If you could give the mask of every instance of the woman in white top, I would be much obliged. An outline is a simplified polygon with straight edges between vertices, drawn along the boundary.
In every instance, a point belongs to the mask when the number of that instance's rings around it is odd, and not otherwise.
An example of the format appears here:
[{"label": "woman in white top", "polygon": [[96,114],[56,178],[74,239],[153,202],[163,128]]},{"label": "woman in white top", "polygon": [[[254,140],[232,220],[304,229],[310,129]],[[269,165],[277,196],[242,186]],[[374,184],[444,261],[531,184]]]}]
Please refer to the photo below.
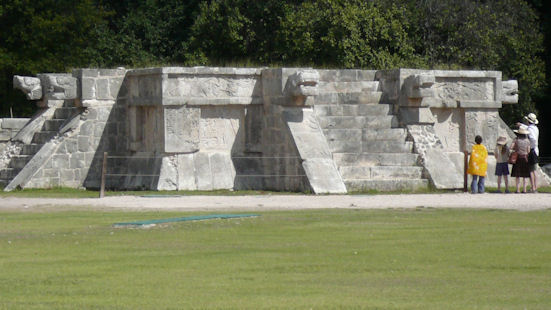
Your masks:
[{"label": "woman in white top", "polygon": [[539,159],[539,147],[538,149],[539,130],[537,126],[536,126],[539,122],[535,114],[530,112],[527,116],[524,116],[524,119],[527,123],[527,125],[521,123],[517,123],[519,129],[524,128],[528,130],[528,138],[530,141],[530,151],[528,159],[528,163],[530,167],[530,180],[531,184],[532,192],[537,192],[537,187],[536,170],[538,165]]}]

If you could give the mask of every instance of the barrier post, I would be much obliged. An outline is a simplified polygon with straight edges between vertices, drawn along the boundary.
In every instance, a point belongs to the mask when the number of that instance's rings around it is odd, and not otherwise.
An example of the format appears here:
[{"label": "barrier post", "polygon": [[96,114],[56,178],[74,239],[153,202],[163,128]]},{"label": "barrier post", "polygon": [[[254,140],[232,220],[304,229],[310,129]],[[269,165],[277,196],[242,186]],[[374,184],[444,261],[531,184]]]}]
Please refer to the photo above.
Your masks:
[{"label": "barrier post", "polygon": [[104,197],[105,187],[106,169],[107,167],[107,157],[108,153],[106,152],[104,152],[103,157],[102,170],[101,177],[101,181],[99,198],[103,198]]},{"label": "barrier post", "polygon": [[467,172],[468,168],[468,151],[464,151],[464,188],[464,192],[468,192],[468,176]]}]

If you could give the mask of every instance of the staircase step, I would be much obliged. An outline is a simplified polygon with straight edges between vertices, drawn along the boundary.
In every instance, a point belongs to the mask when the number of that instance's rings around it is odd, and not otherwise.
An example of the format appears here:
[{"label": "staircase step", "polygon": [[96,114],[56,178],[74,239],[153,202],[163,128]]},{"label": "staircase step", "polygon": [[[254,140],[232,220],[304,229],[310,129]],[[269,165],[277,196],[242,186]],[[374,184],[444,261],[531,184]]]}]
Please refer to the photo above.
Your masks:
[{"label": "staircase step", "polygon": [[319,117],[318,119],[321,129],[345,129],[352,128],[356,129],[361,128],[379,129],[397,127],[398,125],[398,120],[396,116],[390,115],[385,116],[331,116]]},{"label": "staircase step", "polygon": [[316,116],[320,117],[327,116],[343,116],[343,109],[344,105],[334,104],[315,104],[314,107],[314,111],[316,115]]},{"label": "staircase step", "polygon": [[31,143],[39,144],[43,144],[50,140],[56,133],[56,131],[44,131],[44,130],[34,134],[33,138]]},{"label": "staircase step", "polygon": [[361,93],[361,95],[357,98],[358,103],[365,104],[379,104],[381,101],[383,97],[383,93],[378,91],[365,91]]},{"label": "staircase step", "polygon": [[16,155],[18,156],[13,156],[11,159],[8,167],[11,168],[17,168],[22,169],[32,157],[33,156],[27,155]]},{"label": "staircase step", "polygon": [[318,94],[315,98],[315,105],[320,104],[359,104],[359,99],[362,94],[361,92],[349,92],[347,93],[324,93]]},{"label": "staircase step", "polygon": [[339,106],[342,107],[342,115],[345,116],[390,116],[390,104],[344,104]]},{"label": "staircase step", "polygon": [[386,116],[365,116],[366,122],[364,126],[366,128],[373,130],[392,128],[394,128],[399,126],[399,122],[397,117],[393,115],[390,115]]},{"label": "staircase step", "polygon": [[379,91],[380,89],[379,81],[370,81],[364,80],[362,81],[356,81],[342,82],[344,81],[336,82],[334,81],[330,82],[326,82],[320,81],[318,87],[320,94],[327,93],[348,93],[352,92],[373,91]]},{"label": "staircase step", "polygon": [[387,128],[374,130],[367,128],[363,130],[362,137],[363,141],[373,141],[388,140],[405,141],[407,137],[407,131],[403,128]]},{"label": "staircase step", "polygon": [[388,116],[390,113],[390,104],[317,104],[313,106],[315,112],[318,117],[329,116]]},{"label": "staircase step", "polygon": [[362,153],[411,153],[413,148],[413,142],[409,141],[382,140],[372,140],[370,141],[365,141],[362,144]]},{"label": "staircase step", "polygon": [[353,153],[333,153],[333,158],[337,166],[348,166],[352,165],[361,166],[416,166],[417,164],[418,154],[408,153],[359,153],[361,154]]},{"label": "staircase step", "polygon": [[67,108],[76,109],[77,107],[76,108],[75,104],[73,100],[65,100],[63,103],[62,108]]},{"label": "staircase step", "polygon": [[361,142],[362,136],[362,129],[354,128],[345,128],[341,129],[324,129],[323,132],[326,137],[328,141],[341,140],[353,140],[359,143]]},{"label": "staircase step", "polygon": [[366,122],[365,117],[359,116],[325,116],[327,117],[322,117],[318,119],[321,129],[336,129],[363,128]]},{"label": "staircase step", "polygon": [[70,118],[73,114],[78,113],[74,110],[77,110],[77,108],[71,107],[60,107],[62,108],[57,108],[54,113],[54,118],[57,119],[66,119]]},{"label": "staircase step", "polygon": [[383,92],[363,91],[357,92],[345,92],[341,93],[335,92],[322,93],[318,94],[315,98],[315,105],[322,104],[378,104],[382,102],[383,96]]},{"label": "staircase step", "polygon": [[357,111],[358,115],[367,116],[382,116],[392,114],[390,109],[392,105],[388,104],[361,104],[357,105]]},{"label": "staircase step", "polygon": [[361,152],[362,147],[360,142],[348,141],[338,140],[340,141],[328,141],[329,150],[333,153],[357,153]]},{"label": "staircase step", "polygon": [[55,131],[57,132],[61,126],[65,123],[65,119],[49,119],[44,122],[44,126],[43,128],[47,131]]},{"label": "staircase step", "polygon": [[338,168],[343,179],[347,180],[360,179],[371,179],[375,180],[396,179],[421,179],[423,168],[415,166],[342,166]]},{"label": "staircase step", "polygon": [[378,180],[365,180],[358,179],[354,180],[344,180],[346,187],[348,192],[361,191],[375,190],[380,191],[397,191],[412,190],[426,189],[429,185],[428,180],[424,179],[400,179]]},{"label": "staircase step", "polygon": [[326,138],[331,152],[351,153],[352,152],[361,152],[362,129],[327,129],[323,131]]},{"label": "staircase step", "polygon": [[20,155],[33,155],[37,153],[43,145],[44,144],[38,144],[33,143],[29,144],[25,144],[23,145],[21,150]]}]

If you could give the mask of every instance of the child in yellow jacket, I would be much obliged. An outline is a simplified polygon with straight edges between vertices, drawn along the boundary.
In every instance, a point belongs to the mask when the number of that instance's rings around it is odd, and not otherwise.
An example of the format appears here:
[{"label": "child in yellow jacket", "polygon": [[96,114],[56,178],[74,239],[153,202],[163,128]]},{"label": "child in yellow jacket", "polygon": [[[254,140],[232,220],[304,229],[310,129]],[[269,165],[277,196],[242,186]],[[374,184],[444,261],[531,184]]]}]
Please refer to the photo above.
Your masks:
[{"label": "child in yellow jacket", "polygon": [[487,169],[487,161],[488,153],[486,147],[480,143],[482,143],[482,137],[478,135],[475,138],[475,144],[472,148],[467,173],[472,175],[471,190],[471,194],[479,193],[484,193],[485,190],[484,185]]}]

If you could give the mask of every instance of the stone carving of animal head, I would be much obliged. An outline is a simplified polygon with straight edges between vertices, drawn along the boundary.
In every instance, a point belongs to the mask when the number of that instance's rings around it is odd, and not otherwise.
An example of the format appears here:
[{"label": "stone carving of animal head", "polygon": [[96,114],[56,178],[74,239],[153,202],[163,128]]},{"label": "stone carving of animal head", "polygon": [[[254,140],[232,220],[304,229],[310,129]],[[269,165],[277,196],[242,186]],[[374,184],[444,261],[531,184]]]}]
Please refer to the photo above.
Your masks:
[{"label": "stone carving of animal head", "polygon": [[518,84],[517,80],[510,80],[506,81],[502,81],[502,102],[508,104],[514,104],[518,103]]},{"label": "stone carving of animal head", "polygon": [[21,76],[15,75],[13,78],[13,86],[15,89],[19,89],[25,93],[27,99],[32,100],[38,100],[42,98],[42,87],[40,79],[35,77]]}]

